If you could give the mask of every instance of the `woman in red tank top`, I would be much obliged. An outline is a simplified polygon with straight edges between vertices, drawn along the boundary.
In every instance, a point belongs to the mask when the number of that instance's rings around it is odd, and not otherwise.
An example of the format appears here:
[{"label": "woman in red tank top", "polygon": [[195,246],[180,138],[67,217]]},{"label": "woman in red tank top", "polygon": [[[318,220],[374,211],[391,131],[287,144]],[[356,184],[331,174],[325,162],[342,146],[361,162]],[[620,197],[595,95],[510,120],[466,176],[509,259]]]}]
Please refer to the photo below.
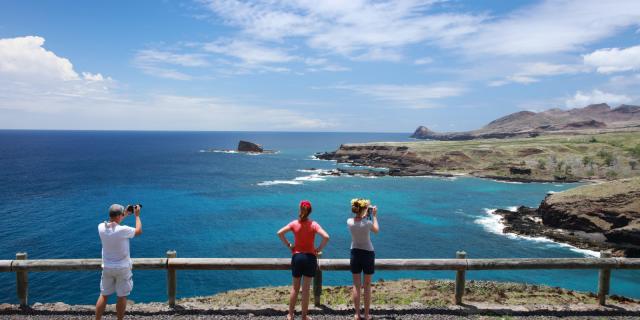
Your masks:
[{"label": "woman in red tank top", "polygon": [[[288,319],[293,320],[295,313],[295,305],[302,281],[302,320],[306,320],[310,319],[307,315],[308,311],[309,297],[309,291],[311,280],[314,276],[317,268],[317,256],[327,244],[329,236],[317,222],[313,221],[308,218],[312,210],[311,203],[306,200],[300,201],[299,215],[298,219],[292,221],[277,232],[277,234],[281,240],[292,252],[291,266],[292,270],[293,284],[290,295]],[[323,238],[321,244],[316,249],[314,242],[316,232]],[[285,236],[290,230],[294,235],[294,243],[289,242]],[[301,281],[303,276],[305,280]]]}]

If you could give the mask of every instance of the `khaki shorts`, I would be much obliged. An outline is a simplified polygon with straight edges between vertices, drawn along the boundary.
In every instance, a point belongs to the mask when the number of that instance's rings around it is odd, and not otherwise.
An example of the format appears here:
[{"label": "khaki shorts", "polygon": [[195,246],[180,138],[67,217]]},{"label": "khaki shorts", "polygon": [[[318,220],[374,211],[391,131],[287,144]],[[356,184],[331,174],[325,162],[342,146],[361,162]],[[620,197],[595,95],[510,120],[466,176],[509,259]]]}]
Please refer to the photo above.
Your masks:
[{"label": "khaki shorts", "polygon": [[124,297],[129,295],[133,287],[133,284],[131,268],[105,268],[102,272],[101,280],[100,285],[101,295],[108,296],[115,292],[118,297]]}]

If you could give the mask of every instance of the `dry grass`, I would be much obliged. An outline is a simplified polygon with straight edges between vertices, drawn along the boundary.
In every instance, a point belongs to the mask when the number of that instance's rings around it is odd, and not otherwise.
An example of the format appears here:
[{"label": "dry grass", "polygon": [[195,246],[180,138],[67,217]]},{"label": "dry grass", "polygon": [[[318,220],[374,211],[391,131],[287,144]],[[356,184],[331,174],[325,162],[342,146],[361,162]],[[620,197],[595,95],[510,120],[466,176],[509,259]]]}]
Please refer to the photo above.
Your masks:
[{"label": "dry grass", "polygon": [[[467,282],[464,300],[468,301],[494,303],[509,305],[554,304],[596,304],[596,299],[594,293],[577,292],[556,287],[552,287],[517,283],[507,283],[471,280]],[[416,303],[427,306],[441,307],[453,304],[454,281],[445,280],[400,280],[398,281],[380,281],[372,285],[372,303],[376,305],[394,305],[401,306]],[[287,305],[290,287],[268,287],[236,290],[222,293],[209,297],[184,298],[181,302],[193,302],[206,303],[215,306],[222,306],[246,304],[263,305]],[[330,306],[350,305],[351,301],[351,286],[329,286],[323,288],[322,299],[323,304]],[[622,303],[638,303],[639,301],[618,297],[611,297],[614,301]]]}]

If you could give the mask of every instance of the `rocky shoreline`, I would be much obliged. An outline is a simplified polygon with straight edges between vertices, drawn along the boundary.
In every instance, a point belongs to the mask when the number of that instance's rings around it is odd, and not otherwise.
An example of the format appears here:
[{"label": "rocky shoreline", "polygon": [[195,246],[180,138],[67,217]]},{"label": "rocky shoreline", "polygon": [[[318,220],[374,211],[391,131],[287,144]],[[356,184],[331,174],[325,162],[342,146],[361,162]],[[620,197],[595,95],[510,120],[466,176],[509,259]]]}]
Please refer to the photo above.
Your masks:
[{"label": "rocky shoreline", "polygon": [[515,211],[499,209],[492,213],[502,216],[501,220],[505,225],[503,232],[535,237],[545,237],[561,243],[566,243],[582,249],[587,249],[596,251],[611,250],[614,256],[629,257],[640,257],[640,178],[634,178],[583,186],[566,191],[547,195],[538,208],[530,208],[522,206]]}]

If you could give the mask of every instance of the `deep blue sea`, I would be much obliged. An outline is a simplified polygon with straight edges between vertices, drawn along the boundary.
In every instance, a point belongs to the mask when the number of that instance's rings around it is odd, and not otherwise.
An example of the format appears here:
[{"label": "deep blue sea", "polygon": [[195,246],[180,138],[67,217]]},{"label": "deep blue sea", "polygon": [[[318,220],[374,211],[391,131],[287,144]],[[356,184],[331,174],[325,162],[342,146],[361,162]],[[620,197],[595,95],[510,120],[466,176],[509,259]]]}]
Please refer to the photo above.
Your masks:
[{"label": "deep blue sea", "polygon": [[[380,234],[372,237],[378,258],[454,258],[456,250],[465,250],[470,258],[525,257],[582,257],[590,254],[541,239],[528,239],[500,234],[498,221],[486,212],[491,209],[522,205],[537,206],[547,192],[564,190],[576,186],[568,184],[513,184],[473,178],[409,178],[319,177],[314,169],[336,168],[335,162],[313,160],[314,152],[334,150],[342,143],[407,140],[407,134],[348,133],[186,132],[4,131],[0,131],[0,259],[13,259],[16,252],[27,251],[30,259],[57,258],[100,258],[100,245],[96,225],[107,218],[107,209],[111,203],[142,203],[143,236],[131,240],[132,257],[164,257],[167,250],[174,249],[180,257],[289,257],[289,253],[274,233],[296,217],[298,201],[309,198],[314,208],[312,215],[332,236],[323,256],[329,258],[348,258],[350,240],[345,220],[350,216],[350,198],[369,197],[379,208]],[[291,279],[288,271],[178,271],[178,297],[206,295],[237,288],[289,284]],[[99,292],[99,272],[29,273],[29,302],[63,301],[69,303],[93,304]],[[468,279],[487,279],[536,283],[582,290],[596,291],[597,271],[555,270],[551,271],[467,272]],[[136,302],[166,300],[166,271],[134,271],[134,289],[130,298]],[[640,272],[613,270],[611,293],[640,298]],[[254,141],[279,152],[275,154],[253,155],[202,151],[212,149],[234,149],[240,139]],[[422,278],[454,278],[453,271],[408,272],[377,272],[374,279]],[[1,273],[0,278],[0,302],[16,303],[14,273]],[[351,277],[347,272],[324,272],[324,284],[349,284]],[[124,221],[132,226],[134,219]]]}]

